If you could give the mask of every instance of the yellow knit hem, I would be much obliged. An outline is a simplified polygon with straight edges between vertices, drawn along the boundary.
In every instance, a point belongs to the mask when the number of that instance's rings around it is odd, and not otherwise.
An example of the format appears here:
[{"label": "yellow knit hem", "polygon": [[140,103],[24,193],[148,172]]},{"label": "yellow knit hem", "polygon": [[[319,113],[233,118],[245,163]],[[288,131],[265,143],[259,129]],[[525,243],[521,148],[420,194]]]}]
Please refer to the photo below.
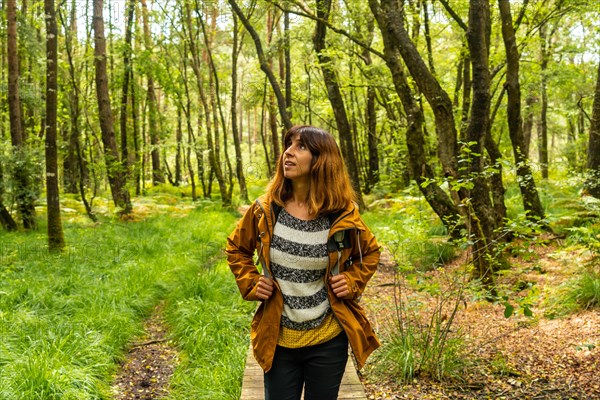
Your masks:
[{"label": "yellow knit hem", "polygon": [[343,329],[331,311],[325,318],[320,326],[313,329],[302,331],[288,328],[281,326],[280,333],[277,345],[288,348],[298,348],[316,345],[326,342],[334,338],[341,333]]}]

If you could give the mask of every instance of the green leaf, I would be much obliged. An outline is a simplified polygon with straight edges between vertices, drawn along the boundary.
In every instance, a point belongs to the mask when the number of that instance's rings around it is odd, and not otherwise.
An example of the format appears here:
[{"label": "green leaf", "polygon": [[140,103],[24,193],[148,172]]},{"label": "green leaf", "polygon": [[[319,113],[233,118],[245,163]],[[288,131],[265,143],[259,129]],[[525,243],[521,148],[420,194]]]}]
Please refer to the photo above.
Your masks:
[{"label": "green leaf", "polygon": [[504,314],[505,318],[509,318],[513,315],[514,311],[514,307],[509,303],[508,302],[503,305],[505,305],[505,309]]}]

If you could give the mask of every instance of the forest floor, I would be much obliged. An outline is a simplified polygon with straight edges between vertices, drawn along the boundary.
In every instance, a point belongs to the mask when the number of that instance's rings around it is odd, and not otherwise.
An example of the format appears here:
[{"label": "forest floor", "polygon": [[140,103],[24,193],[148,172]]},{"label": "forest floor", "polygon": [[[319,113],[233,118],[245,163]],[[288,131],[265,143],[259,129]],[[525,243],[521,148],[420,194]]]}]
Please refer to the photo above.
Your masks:
[{"label": "forest floor", "polygon": [[154,312],[146,322],[144,328],[144,335],[136,342],[131,344],[125,359],[118,374],[115,378],[113,385],[114,400],[150,400],[165,397],[169,392],[170,379],[179,360],[177,349],[167,338],[167,329],[162,316],[162,304],[155,308]]},{"label": "forest floor", "polygon": [[[544,318],[544,304],[550,288],[556,287],[571,277],[576,268],[589,262],[589,253],[583,250],[565,250],[558,239],[549,239],[542,245],[531,245],[524,253],[525,257],[512,257],[510,271],[498,278],[498,287],[518,287],[509,300],[515,304],[516,298],[526,296],[533,286],[539,295],[533,307],[533,317],[518,315],[504,318],[504,306],[482,300],[474,301],[462,296],[452,331],[456,335],[459,331],[468,349],[469,366],[462,371],[460,379],[437,381],[426,376],[418,376],[411,382],[403,382],[390,374],[379,370],[376,374],[377,350],[361,373],[368,399],[600,399],[600,313],[598,309],[554,319]],[[399,296],[396,287],[409,291],[405,285],[395,285],[395,264],[384,251],[380,267],[370,282],[363,297],[363,305],[383,341],[397,324],[395,300]],[[460,259],[434,273],[441,275],[450,271],[458,272],[464,264],[464,259]],[[435,299],[428,298],[424,292],[412,291],[401,296],[418,297],[435,309]]]},{"label": "forest floor", "polygon": [[[544,240],[544,244],[532,245],[518,256],[511,259],[511,270],[498,278],[498,288],[524,288],[512,290],[512,303],[528,295],[533,286],[538,292],[533,308],[534,317],[526,317],[521,314],[504,318],[504,305],[462,297],[452,330],[453,334],[460,334],[468,349],[467,364],[459,379],[445,379],[440,382],[421,373],[410,382],[403,382],[389,372],[376,371],[380,349],[374,353],[360,375],[369,399],[515,399],[600,399],[600,310],[587,311],[555,319],[546,318],[544,309],[549,291],[572,277],[575,270],[589,261],[589,253],[583,250],[565,249],[558,239]],[[114,400],[148,400],[168,395],[170,378],[178,361],[177,349],[166,338],[166,327],[162,320],[160,305],[148,320],[145,328],[146,336],[132,344],[113,385]],[[403,296],[418,297],[435,309],[435,300],[422,291],[412,291],[405,284],[394,286],[397,280],[395,264],[388,253],[384,251],[379,269],[370,282],[363,297],[363,306],[384,343],[396,325],[396,311],[394,305],[399,286],[404,291]],[[429,273],[433,277],[449,273],[459,275],[465,258],[460,258],[436,272]]]}]

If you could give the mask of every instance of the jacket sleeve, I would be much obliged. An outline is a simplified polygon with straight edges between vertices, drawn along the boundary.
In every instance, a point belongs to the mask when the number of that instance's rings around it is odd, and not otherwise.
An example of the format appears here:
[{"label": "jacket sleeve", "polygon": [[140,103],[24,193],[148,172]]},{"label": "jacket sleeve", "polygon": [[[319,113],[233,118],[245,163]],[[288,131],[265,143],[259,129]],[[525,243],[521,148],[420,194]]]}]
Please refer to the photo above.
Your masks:
[{"label": "jacket sleeve", "polygon": [[228,264],[235,277],[237,285],[244,300],[259,300],[256,294],[256,285],[260,277],[260,273],[253,261],[253,257],[256,246],[257,236],[257,221],[253,211],[254,206],[251,206],[246,212],[233,231],[227,238],[226,252]]},{"label": "jacket sleeve", "polygon": [[350,290],[350,294],[344,298],[358,300],[365,289],[368,282],[377,269],[380,257],[380,246],[375,237],[361,219],[359,228],[356,232],[356,236],[354,237],[350,262],[343,272],[347,279]]}]

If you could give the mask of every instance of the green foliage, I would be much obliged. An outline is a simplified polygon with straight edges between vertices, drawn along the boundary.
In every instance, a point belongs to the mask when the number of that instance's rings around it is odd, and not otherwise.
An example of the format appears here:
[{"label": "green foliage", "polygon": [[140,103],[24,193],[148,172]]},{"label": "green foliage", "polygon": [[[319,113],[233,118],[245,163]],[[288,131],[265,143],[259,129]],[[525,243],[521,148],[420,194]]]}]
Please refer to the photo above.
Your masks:
[{"label": "green foliage", "polygon": [[[18,197],[33,202],[39,198],[42,191],[43,175],[44,168],[43,163],[43,156],[40,150],[35,148],[18,150],[11,149],[10,151],[5,149],[6,146],[0,143],[0,164],[4,167],[4,171],[3,181],[0,181],[3,191],[3,201],[7,207],[16,202]],[[29,186],[23,187],[17,182],[18,177],[25,177]]]},{"label": "green foliage", "polygon": [[[239,296],[227,270],[210,267],[222,259],[225,236],[237,219],[237,215],[210,206],[197,208],[184,216],[171,213],[152,217],[140,222],[123,223],[109,220],[97,225],[66,224],[65,234],[69,247],[61,254],[48,254],[44,234],[0,233],[0,399],[107,399],[111,397],[111,380],[127,344],[141,334],[143,321],[163,298],[169,305],[169,322],[175,327],[174,336],[181,348],[183,360],[196,360],[194,347],[186,333],[206,331],[202,344],[216,358],[225,360],[231,352],[239,356],[220,382],[241,380],[239,355],[248,347],[242,338],[248,318],[248,306],[230,300]],[[203,385],[196,381],[196,393],[211,393],[220,383],[207,379]],[[178,371],[179,377],[192,376],[198,364],[185,361]],[[219,348],[208,343],[208,338],[220,337],[221,333],[228,347],[222,345],[223,357],[215,355]],[[234,392],[238,386],[228,383],[228,390]],[[214,324],[209,328],[209,314]]]},{"label": "green foliage", "polygon": [[591,225],[574,227],[569,229],[570,234],[567,240],[567,244],[582,245],[589,250],[590,258],[588,262],[578,268],[576,275],[558,287],[555,291],[554,295],[550,296],[548,301],[549,305],[548,316],[553,317],[562,316],[579,311],[591,309],[600,309],[600,224],[596,223]]},{"label": "green foliage", "polygon": [[248,343],[250,322],[253,304],[243,301],[225,263],[221,262],[214,269],[190,276],[185,280],[182,276],[181,291],[168,307],[167,318],[174,339],[185,355],[181,364],[177,369],[171,382],[171,392],[168,398],[177,399],[238,399],[240,395],[240,384],[244,369],[244,364]]},{"label": "green foliage", "polygon": [[[394,284],[396,327],[385,341],[382,349],[376,353],[375,373],[389,375],[390,371],[401,380],[410,381],[416,377],[426,375],[438,380],[458,378],[468,362],[463,334],[453,325],[466,284],[464,277],[454,278],[441,267],[455,257],[455,245],[433,235],[446,232],[433,223],[433,216],[422,209],[422,199],[406,196],[402,200],[379,202],[387,207],[366,214],[365,219],[381,243],[385,244],[397,264],[397,272]],[[436,268],[437,275],[428,274]]]},{"label": "green foliage", "polygon": [[388,247],[403,270],[416,270],[424,272],[435,269],[453,260],[456,256],[456,245],[448,240],[446,229],[428,207],[422,197],[414,196],[408,188],[400,198],[374,200],[369,206],[373,211],[365,215],[365,219],[368,225],[372,227],[379,241]]},{"label": "green foliage", "polygon": [[586,266],[573,278],[569,280],[552,291],[551,295],[547,301],[548,305],[548,310],[546,314],[549,318],[562,317],[580,311],[600,308],[600,268],[597,266]]},{"label": "green foliage", "polygon": [[[442,282],[420,274],[408,275],[403,281],[397,279],[395,297],[396,327],[384,343],[383,347],[375,356],[376,360],[375,373],[388,375],[390,372],[403,381],[410,382],[416,377],[427,376],[439,381],[447,379],[459,379],[470,361],[466,355],[467,347],[463,333],[454,324],[466,283],[459,281],[450,281]],[[450,276],[442,274],[446,279]]]}]

